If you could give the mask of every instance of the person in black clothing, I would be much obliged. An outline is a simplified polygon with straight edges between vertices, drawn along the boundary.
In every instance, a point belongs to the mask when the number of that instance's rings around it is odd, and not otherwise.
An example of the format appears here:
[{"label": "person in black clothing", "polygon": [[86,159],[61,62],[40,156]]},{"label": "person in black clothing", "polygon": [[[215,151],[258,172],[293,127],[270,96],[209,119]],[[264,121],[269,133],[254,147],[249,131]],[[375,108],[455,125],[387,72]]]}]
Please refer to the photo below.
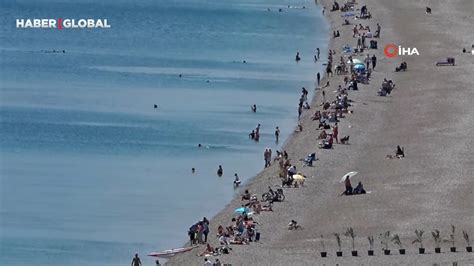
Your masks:
[{"label": "person in black clothing", "polygon": [[401,148],[399,145],[397,146],[396,157],[400,158],[404,158],[405,156],[404,152],[404,148]]},{"label": "person in black clothing", "polygon": [[354,190],[353,189],[353,194],[366,194],[366,192],[364,188],[363,189],[363,185],[360,181]]},{"label": "person in black clothing", "polygon": [[377,59],[375,55],[373,55],[371,59],[372,63],[372,69],[375,69]]},{"label": "person in black clothing", "polygon": [[135,257],[132,259],[131,266],[141,266],[142,264],[140,258],[139,259],[138,254],[135,254]]}]

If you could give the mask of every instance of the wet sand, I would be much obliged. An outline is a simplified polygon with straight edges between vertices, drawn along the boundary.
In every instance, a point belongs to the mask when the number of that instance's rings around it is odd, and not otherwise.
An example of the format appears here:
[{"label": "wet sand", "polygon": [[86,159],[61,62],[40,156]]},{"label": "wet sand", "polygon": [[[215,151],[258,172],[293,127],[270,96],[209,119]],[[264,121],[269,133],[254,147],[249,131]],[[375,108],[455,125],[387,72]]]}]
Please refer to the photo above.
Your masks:
[{"label": "wet sand", "polygon": [[[366,3],[373,19],[349,21],[369,26],[374,33],[378,22],[382,27],[381,37],[378,41],[378,50],[367,50],[371,57],[374,53],[378,60],[369,85],[359,85],[359,91],[349,91],[349,98],[353,100],[352,112],[339,122],[339,136],[350,135],[350,145],[335,145],[333,150],[321,150],[317,148],[318,124],[309,118],[321,101],[314,100],[310,111],[304,112],[302,120],[303,132],[293,134],[285,144],[290,158],[297,163],[298,169],[308,176],[304,188],[285,188],[286,201],[274,204],[274,212],[265,212],[255,218],[260,223],[261,241],[248,245],[232,246],[231,254],[218,256],[221,262],[242,265],[429,265],[436,263],[450,266],[454,262],[464,265],[474,262],[474,253],[466,253],[461,231],[466,229],[474,240],[474,139],[474,104],[474,55],[461,53],[464,46],[470,52],[474,34],[474,6],[471,0],[427,1],[366,0],[357,2],[359,8]],[[355,47],[356,39],[352,37],[352,26],[342,26],[341,12],[328,12],[333,1],[323,1],[326,7],[326,16],[333,30],[339,30],[342,37],[331,40],[330,48],[336,50],[334,63],[338,63],[342,45],[349,44]],[[281,183],[277,177],[278,165],[274,165],[254,177],[244,188],[259,195],[266,191],[268,186]],[[378,235],[388,230],[400,236],[408,255],[384,256]],[[448,237],[451,223],[457,227],[456,242],[459,253],[449,253],[449,244],[442,243],[442,254],[435,254],[431,230],[439,229],[444,239]],[[242,203],[237,197],[211,220],[211,243],[217,246],[216,229],[219,224],[228,226],[234,209]],[[345,187],[338,180],[349,171],[360,172],[353,179],[353,186],[360,180],[371,194],[353,196],[339,196]],[[350,240],[342,235],[343,258],[335,257],[337,247],[333,233],[344,233],[347,227],[353,227],[356,235],[356,247],[360,257],[350,257]],[[383,47],[387,42],[418,49],[420,56],[401,56],[387,59],[383,54]],[[202,246],[194,251],[172,258],[167,265],[202,265],[204,259],[195,255],[206,247]],[[389,97],[378,97],[376,93],[384,78],[393,80],[397,87]],[[425,230],[424,243],[427,255],[417,255],[418,246],[410,243],[415,239],[414,229]],[[319,159],[312,167],[301,168],[299,160],[315,150]],[[325,89],[327,97],[332,97],[338,85],[343,85],[342,76],[329,77],[331,87]],[[405,147],[406,159],[386,159],[386,154],[394,154],[397,144]],[[456,57],[456,66],[435,67],[435,62],[448,56]],[[375,257],[367,257],[369,235],[375,236]],[[286,227],[291,218],[297,220],[304,230],[289,231]],[[328,258],[320,258],[321,249],[320,234],[324,234]],[[394,68],[404,61],[408,63],[408,72],[395,73]],[[425,6],[432,7],[432,15],[425,14]],[[392,253],[398,254],[398,248],[390,242]]]}]

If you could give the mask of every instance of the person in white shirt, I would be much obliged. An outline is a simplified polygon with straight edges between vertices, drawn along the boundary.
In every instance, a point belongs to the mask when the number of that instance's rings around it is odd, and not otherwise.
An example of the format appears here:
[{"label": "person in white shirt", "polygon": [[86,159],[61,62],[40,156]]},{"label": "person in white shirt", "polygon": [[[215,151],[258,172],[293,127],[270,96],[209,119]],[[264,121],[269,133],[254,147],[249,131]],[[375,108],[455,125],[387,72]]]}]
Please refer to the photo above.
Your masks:
[{"label": "person in white shirt", "polygon": [[204,266],[213,266],[213,263],[209,260],[207,259],[209,258],[205,258],[204,261]]}]

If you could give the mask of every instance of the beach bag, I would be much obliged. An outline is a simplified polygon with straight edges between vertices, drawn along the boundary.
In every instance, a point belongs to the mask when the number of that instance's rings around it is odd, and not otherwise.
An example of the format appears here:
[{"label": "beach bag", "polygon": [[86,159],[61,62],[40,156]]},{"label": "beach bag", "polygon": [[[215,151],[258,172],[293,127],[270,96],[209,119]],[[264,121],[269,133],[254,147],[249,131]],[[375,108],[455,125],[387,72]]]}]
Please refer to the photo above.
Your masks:
[{"label": "beach bag", "polygon": [[256,232],[255,236],[255,240],[257,243],[260,239],[260,232]]}]

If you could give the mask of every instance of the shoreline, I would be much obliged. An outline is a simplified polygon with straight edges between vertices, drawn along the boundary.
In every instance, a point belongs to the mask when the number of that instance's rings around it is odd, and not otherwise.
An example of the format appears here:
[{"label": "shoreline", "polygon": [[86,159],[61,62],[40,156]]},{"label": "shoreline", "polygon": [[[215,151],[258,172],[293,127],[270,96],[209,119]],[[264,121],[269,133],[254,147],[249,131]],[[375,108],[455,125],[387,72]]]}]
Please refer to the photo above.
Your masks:
[{"label": "shoreline", "polygon": [[[473,143],[469,136],[474,132],[469,114],[474,114],[473,107],[454,107],[455,114],[439,113],[439,105],[447,109],[453,101],[462,102],[463,98],[455,99],[440,92],[441,86],[449,86],[450,82],[461,88],[474,84],[469,72],[474,66],[460,53],[455,54],[458,64],[466,66],[455,81],[451,69],[437,69],[432,63],[439,51],[440,58],[448,56],[463,48],[443,46],[449,53],[430,46],[433,28],[425,29],[425,19],[441,20],[454,14],[462,13],[462,6],[469,3],[465,0],[444,5],[442,14],[440,4],[433,7],[441,18],[426,18],[420,3],[403,3],[401,7],[387,0],[381,1],[367,0],[359,1],[358,8],[366,3],[373,16],[372,20],[356,20],[364,25],[369,23],[371,28],[378,21],[382,26],[382,38],[378,40],[379,50],[367,50],[370,55],[376,53],[378,60],[369,85],[361,85],[358,92],[349,91],[349,96],[353,101],[353,112],[340,121],[340,136],[351,135],[350,145],[337,145],[330,151],[317,149],[317,127],[310,117],[317,107],[321,90],[317,90],[313,97],[310,111],[305,111],[302,116],[303,132],[290,134],[281,149],[286,149],[293,162],[315,150],[319,159],[311,169],[298,167],[308,176],[304,188],[285,189],[286,200],[281,203],[274,203],[274,213],[263,213],[256,218],[261,225],[259,231],[263,234],[260,242],[234,247],[230,254],[217,257],[223,262],[236,265],[251,264],[314,264],[314,262],[340,264],[366,263],[381,264],[385,263],[422,264],[441,262],[474,262],[474,255],[463,252],[455,254],[433,254],[423,257],[415,255],[416,246],[408,245],[414,237],[413,230],[420,229],[427,231],[425,238],[427,250],[433,248],[430,230],[437,228],[447,237],[451,223],[457,225],[459,249],[463,240],[460,231],[467,230],[474,236],[474,214],[468,212],[474,208],[473,181],[468,179],[473,168],[468,164],[474,161],[472,154],[455,143],[445,144],[445,137],[451,137],[448,129],[465,130],[460,136],[465,143]],[[406,247],[408,255],[384,257],[380,255],[380,242],[376,240],[377,257],[365,257],[367,246],[365,238],[370,235],[376,236],[387,230],[399,234]],[[321,2],[326,8],[326,19],[330,27],[329,35],[338,28],[342,33],[342,37],[335,39],[330,36],[328,48],[337,52],[333,60],[337,63],[343,43],[355,44],[350,35],[351,26],[341,27],[340,11],[330,12],[331,0]],[[383,44],[391,42],[407,42],[416,38],[420,31],[429,36],[414,43],[422,52],[419,58],[405,58],[388,59],[383,57]],[[361,180],[372,193],[349,199],[335,195],[344,188],[337,180],[352,169],[361,172],[353,182]],[[274,164],[250,179],[241,190],[249,189],[251,193],[262,194],[268,185],[281,183],[278,174],[278,166]],[[348,239],[343,240],[345,258],[335,258],[335,243],[332,234],[336,232],[342,233],[348,227],[353,227],[356,233],[356,245],[361,255],[355,258],[348,257],[349,248]],[[211,219],[211,243],[216,246],[215,232],[218,225],[229,226],[234,208],[240,206],[241,202],[238,195]],[[166,265],[201,265],[204,259],[195,255],[203,250],[203,245],[193,251],[171,258]],[[374,96],[384,77],[394,80],[397,88],[390,97]],[[407,147],[407,158],[400,160],[389,160],[384,158],[385,154],[391,153],[398,144]],[[461,45],[462,34],[470,25],[459,22],[463,25],[440,38],[445,41],[455,37],[457,46]],[[319,257],[321,233],[325,235],[326,245],[330,258],[324,259]],[[331,86],[325,90],[330,97],[341,81],[341,76],[334,75],[330,80]],[[406,73],[394,73],[393,68],[405,59],[410,67]],[[292,232],[285,228],[291,219],[297,220],[304,230]],[[409,110],[410,105],[424,99],[429,94],[429,101],[422,105],[427,109]],[[455,181],[436,177],[435,181],[428,179],[440,172],[448,177],[448,172],[455,172]],[[459,157],[454,154],[459,151],[467,158],[456,164],[459,169],[452,169]],[[450,165],[438,154],[443,150],[448,153]],[[454,117],[461,117],[462,125],[450,120]],[[450,23],[441,23],[440,28],[447,31]],[[433,144],[423,145],[424,138],[429,138]],[[438,120],[440,115],[448,125],[443,126]],[[473,94],[463,90],[455,92],[458,97],[460,93]],[[419,87],[430,88],[429,92],[420,91]],[[412,31],[403,30],[403,25],[411,27]],[[328,78],[325,74],[320,84],[325,83]],[[395,11],[408,11],[404,15]]]}]

